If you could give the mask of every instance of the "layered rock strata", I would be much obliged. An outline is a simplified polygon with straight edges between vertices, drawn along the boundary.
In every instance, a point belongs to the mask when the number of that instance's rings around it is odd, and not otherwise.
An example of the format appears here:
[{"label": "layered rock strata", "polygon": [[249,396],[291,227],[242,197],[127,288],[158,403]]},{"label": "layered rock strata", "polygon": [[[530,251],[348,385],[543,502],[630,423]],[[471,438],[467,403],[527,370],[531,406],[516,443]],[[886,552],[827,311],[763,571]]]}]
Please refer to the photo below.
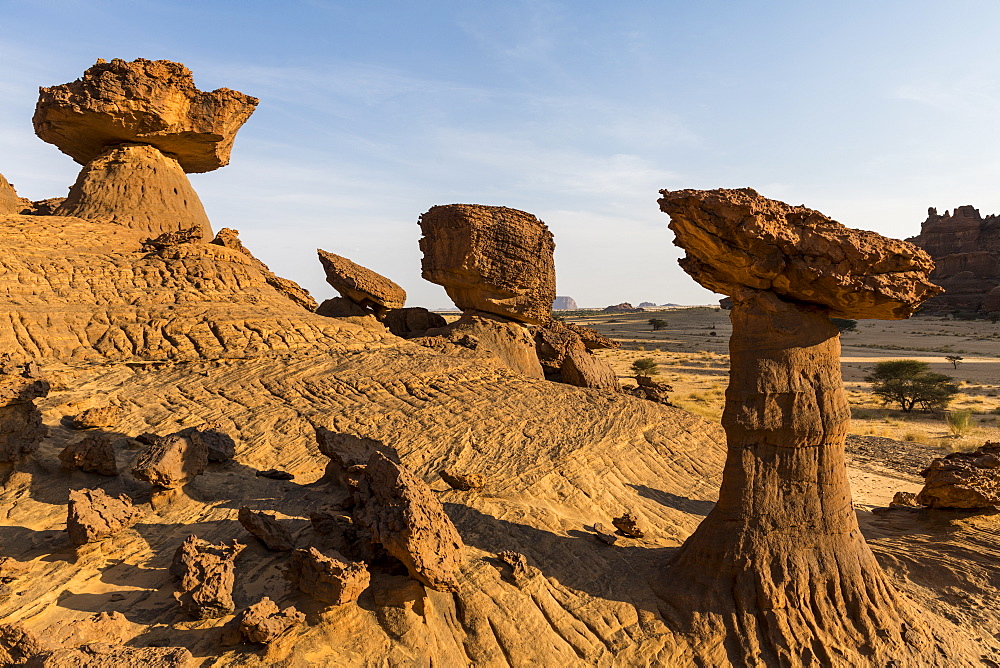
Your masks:
[{"label": "layered rock strata", "polygon": [[705,643],[705,659],[719,638],[726,638],[728,659],[734,663],[795,665],[820,660],[835,648],[840,662],[869,664],[892,660],[909,665],[919,664],[933,638],[920,613],[892,588],[861,534],[851,500],[844,460],[844,444],[850,415],[841,377],[839,335],[829,316],[860,318],[905,318],[940,290],[926,279],[933,265],[927,255],[910,244],[847,228],[814,211],[763,198],[751,189],[702,191],[661,191],[660,209],[669,214],[677,245],[687,252],[679,264],[704,287],[733,297],[730,380],[722,422],[730,447],[717,504],[668,565],[663,593],[672,617],[683,629],[698,629]]}]

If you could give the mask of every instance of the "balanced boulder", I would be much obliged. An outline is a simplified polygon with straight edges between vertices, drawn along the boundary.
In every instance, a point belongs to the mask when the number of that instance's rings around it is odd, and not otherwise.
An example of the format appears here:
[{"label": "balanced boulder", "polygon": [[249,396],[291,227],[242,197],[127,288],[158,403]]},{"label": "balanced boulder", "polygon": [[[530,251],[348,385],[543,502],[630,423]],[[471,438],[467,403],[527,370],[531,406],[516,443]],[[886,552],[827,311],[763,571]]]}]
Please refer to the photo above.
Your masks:
[{"label": "balanced boulder", "polygon": [[325,271],[327,283],[333,287],[344,297],[363,307],[371,308],[377,313],[381,313],[388,309],[398,309],[404,306],[406,298],[405,290],[391,280],[344,257],[318,249],[318,256]]},{"label": "balanced boulder", "polygon": [[555,293],[554,241],[551,233],[543,222],[529,213],[505,207],[459,204],[433,207],[419,218],[423,235],[419,243],[423,253],[422,274],[426,280],[443,286],[459,309],[480,311],[531,324],[540,324],[549,321]]}]

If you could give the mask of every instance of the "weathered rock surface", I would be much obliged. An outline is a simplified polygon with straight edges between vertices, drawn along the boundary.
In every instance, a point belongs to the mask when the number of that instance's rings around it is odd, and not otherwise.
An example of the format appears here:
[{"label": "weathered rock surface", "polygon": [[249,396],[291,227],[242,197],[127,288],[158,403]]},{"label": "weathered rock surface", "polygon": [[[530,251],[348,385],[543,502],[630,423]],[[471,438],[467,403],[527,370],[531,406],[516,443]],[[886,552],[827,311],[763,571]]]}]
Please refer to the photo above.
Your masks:
[{"label": "weathered rock surface", "polygon": [[352,562],[335,552],[327,556],[314,547],[304,550],[296,550],[292,553],[287,573],[288,578],[305,593],[320,601],[333,605],[340,605],[356,600],[369,585],[370,574],[365,564],[360,562]]},{"label": "weathered rock surface", "polygon": [[576,302],[572,297],[566,296],[556,296],[551,306],[552,310],[576,310],[579,308]]},{"label": "weathered rock surface", "polygon": [[114,435],[103,433],[89,434],[81,440],[70,443],[60,452],[59,457],[62,467],[68,470],[79,470],[96,473],[107,476],[114,476],[118,474],[118,470],[115,452],[113,444],[115,439]]},{"label": "weathered rock surface", "polygon": [[645,535],[645,531],[640,525],[635,515],[629,512],[625,512],[622,516],[613,519],[612,523],[617,530],[630,537],[635,538],[643,538]]},{"label": "weathered rock surface", "polygon": [[602,312],[609,313],[632,313],[645,312],[644,308],[635,307],[630,303],[625,302],[614,305],[611,305],[604,308]]},{"label": "weathered rock surface", "polygon": [[486,313],[470,311],[463,314],[460,319],[443,327],[427,330],[425,336],[442,337],[457,344],[459,339],[467,341],[463,345],[469,345],[478,352],[485,352],[497,358],[504,366],[532,378],[544,379],[544,373],[538,358],[532,333],[524,325]]},{"label": "weathered rock surface", "polygon": [[250,643],[269,644],[291,628],[304,622],[305,615],[292,606],[286,608],[282,611],[269,597],[264,597],[258,602],[252,605],[242,612],[238,623],[240,632]]},{"label": "weathered rock surface", "polygon": [[355,519],[372,533],[374,540],[382,544],[389,553],[405,564],[411,576],[433,589],[441,591],[459,591],[458,577],[462,562],[463,542],[452,522],[428,485],[401,466],[379,452],[371,456],[360,480],[356,494],[358,505],[354,512]]},{"label": "weathered rock surface", "polygon": [[428,330],[447,326],[445,318],[422,307],[411,307],[390,310],[384,314],[383,322],[390,332],[399,337],[406,338],[421,336]]},{"label": "weathered rock surface", "polygon": [[178,434],[160,437],[138,455],[131,473],[137,478],[168,489],[180,487],[205,471],[208,463],[208,448],[203,440]]},{"label": "weathered rock surface", "polygon": [[55,211],[55,215],[77,217],[89,220],[114,223],[153,237],[163,234],[196,227],[200,232],[200,237],[207,241],[212,235],[210,222],[199,198],[177,160],[148,145],[127,144],[110,148],[85,165],[66,198]]},{"label": "weathered rock surface", "polygon": [[391,280],[344,257],[318,249],[318,256],[325,271],[327,283],[333,287],[344,297],[364,307],[368,307],[378,312],[388,309],[398,309],[405,305],[406,295],[405,290]]},{"label": "weathered rock surface", "polygon": [[677,236],[675,243],[689,252],[679,264],[705,288],[737,298],[748,289],[770,291],[781,297],[828,308],[831,317],[900,319],[910,316],[922,302],[942,291],[925,277],[935,266],[928,255],[914,245],[866,231],[850,229],[816,211],[764,198],[750,188],[738,189],[661,191],[660,209],[671,216],[671,228]]},{"label": "weathered rock surface", "polygon": [[546,379],[577,386],[618,391],[619,385],[616,374],[608,363],[592,355],[589,350],[613,346],[604,344],[604,337],[593,330],[578,326],[569,326],[557,321],[550,321],[546,325],[536,328],[534,334],[537,355],[543,369]]},{"label": "weathered rock surface", "polygon": [[316,309],[316,314],[326,317],[340,318],[349,317],[372,317],[373,313],[370,309],[366,308],[351,300],[343,297],[334,297],[323,301]]},{"label": "weathered rock surface", "polygon": [[2,373],[0,377],[0,463],[14,462],[35,451],[47,434],[47,430],[42,422],[42,416],[32,400],[47,396],[50,388],[48,381],[36,378],[30,378],[18,373]]},{"label": "weathered rock surface", "polygon": [[584,344],[587,350],[612,349],[620,348],[620,342],[611,339],[590,328],[572,323],[560,323],[560,325],[576,334]]},{"label": "weathered rock surface", "polygon": [[555,293],[554,240],[546,225],[530,213],[504,207],[455,204],[433,207],[419,218],[423,235],[419,244],[423,253],[422,274],[426,280],[442,285],[455,304],[464,311],[480,311],[531,324],[541,324],[549,321]]},{"label": "weathered rock surface", "polygon": [[573,349],[568,352],[563,360],[560,371],[560,382],[579,387],[611,390],[617,391],[621,388],[616,374],[611,366],[605,361],[594,356],[585,350]]},{"label": "weathered rock surface", "polygon": [[70,621],[59,622],[47,628],[44,633],[46,640],[60,646],[73,648],[90,643],[104,643],[118,645],[126,642],[130,637],[131,625],[125,616],[120,612],[98,612],[87,618]]},{"label": "weathered rock surface", "polygon": [[25,215],[30,215],[43,216],[54,215],[59,206],[65,201],[66,197],[58,197],[54,198],[49,198],[30,202],[23,207],[18,213]]},{"label": "weathered rock surface", "polygon": [[958,206],[951,212],[946,211],[941,216],[934,207],[929,209],[927,219],[922,223],[920,234],[907,240],[926,251],[934,259],[935,267],[929,278],[936,284],[945,289],[945,293],[929,300],[925,307],[926,311],[948,311],[956,309],[968,312],[1000,312],[1000,244],[1000,218],[995,215],[982,216],[972,205]]},{"label": "weathered rock surface", "polygon": [[269,285],[295,303],[309,311],[317,311],[317,304],[309,292],[293,281],[278,276],[269,270],[265,264],[254,256],[242,243],[238,237],[239,231],[231,228],[222,228],[210,243],[236,251],[248,257],[252,263],[264,276],[266,281]]},{"label": "weathered rock surface", "polygon": [[199,619],[210,619],[230,614],[236,609],[232,597],[234,582],[235,560],[247,545],[234,541],[230,545],[214,544],[191,535],[176,549],[170,569],[177,590],[174,596],[183,608],[192,616]]},{"label": "weathered rock surface", "polygon": [[107,427],[115,427],[120,418],[121,412],[119,408],[115,406],[103,406],[88,409],[75,416],[71,421],[71,427],[79,430]]},{"label": "weathered rock surface", "polygon": [[49,648],[49,644],[42,638],[18,622],[0,624],[0,665],[7,666],[20,666],[31,657]]},{"label": "weathered rock surface", "polygon": [[0,214],[18,214],[24,207],[20,197],[17,194],[13,186],[0,173]]},{"label": "weathered rock surface", "polygon": [[321,454],[331,459],[326,470],[325,478],[338,481],[341,485],[348,486],[349,480],[356,477],[351,470],[361,466],[365,466],[373,454],[378,452],[398,463],[400,459],[395,449],[380,440],[334,431],[320,425],[314,425],[317,446]]},{"label": "weathered rock surface", "polygon": [[916,497],[916,501],[920,504],[935,508],[978,509],[1000,506],[1000,444],[988,442],[976,451],[965,453],[953,453],[934,460],[921,474],[925,480],[924,487]]},{"label": "weathered rock surface", "polygon": [[126,495],[117,498],[109,496],[104,490],[99,489],[70,490],[69,497],[67,524],[67,531],[72,544],[78,546],[88,543],[102,540],[118,533],[134,525],[143,515],[142,510],[133,506],[131,498]]},{"label": "weathered rock surface", "polygon": [[224,462],[233,459],[236,453],[236,443],[231,436],[215,426],[209,425],[204,425],[199,427],[190,427],[180,431],[177,435],[189,438],[193,441],[200,442],[200,447],[204,447],[209,462]]},{"label": "weathered rock surface", "polygon": [[193,668],[198,664],[188,649],[180,647],[133,647],[103,643],[93,643],[76,648],[51,650],[35,655],[24,664],[25,668]]},{"label": "weathered rock surface", "polygon": [[468,491],[481,488],[485,483],[485,479],[481,474],[475,473],[464,473],[449,469],[445,469],[440,472],[441,477],[451,488],[461,491]]},{"label": "weathered rock surface", "polygon": [[672,386],[667,383],[656,381],[649,376],[634,376],[637,383],[636,388],[631,388],[626,391],[636,397],[660,403],[668,406],[672,405],[669,400],[669,393],[673,391]]},{"label": "weathered rock surface", "polygon": [[290,530],[276,518],[274,514],[251,510],[248,506],[244,506],[239,509],[238,519],[241,525],[263,543],[272,551],[291,551],[294,546],[294,541]]},{"label": "weathered rock surface", "polygon": [[191,71],[179,63],[141,59],[130,62],[115,58],[112,62],[99,61],[74,82],[41,89],[33,120],[35,131],[42,140],[53,144],[82,165],[102,155],[108,147],[130,142],[150,145],[177,160],[185,172],[207,172],[228,164],[231,148],[238,130],[253,112],[258,102],[256,98],[225,88],[203,93],[195,87]]}]

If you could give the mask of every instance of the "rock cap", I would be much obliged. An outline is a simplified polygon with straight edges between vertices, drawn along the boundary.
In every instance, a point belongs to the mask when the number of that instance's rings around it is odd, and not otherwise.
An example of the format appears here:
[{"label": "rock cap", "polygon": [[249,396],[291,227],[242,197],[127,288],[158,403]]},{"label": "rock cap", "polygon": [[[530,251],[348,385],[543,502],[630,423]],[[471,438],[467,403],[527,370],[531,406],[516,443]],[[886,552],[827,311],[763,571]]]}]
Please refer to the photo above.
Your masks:
[{"label": "rock cap", "polygon": [[404,307],[406,296],[405,290],[393,281],[344,257],[318,249],[318,257],[324,268],[327,282],[346,298],[362,306],[368,306],[377,309],[395,309]]}]

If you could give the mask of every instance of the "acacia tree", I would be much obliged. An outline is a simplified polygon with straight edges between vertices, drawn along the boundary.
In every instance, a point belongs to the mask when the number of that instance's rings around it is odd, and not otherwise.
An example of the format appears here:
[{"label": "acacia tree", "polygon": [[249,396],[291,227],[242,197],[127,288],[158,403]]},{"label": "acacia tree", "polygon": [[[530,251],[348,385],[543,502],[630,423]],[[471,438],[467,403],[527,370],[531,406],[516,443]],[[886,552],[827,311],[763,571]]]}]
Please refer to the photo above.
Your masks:
[{"label": "acacia tree", "polygon": [[944,408],[959,391],[952,377],[939,373],[931,372],[929,363],[917,360],[904,359],[879,362],[875,364],[870,374],[865,377],[866,381],[872,384],[872,393],[879,397],[885,404],[898,404],[903,412],[910,412],[919,405],[924,411],[934,408]]},{"label": "acacia tree", "polygon": [[665,328],[668,324],[666,320],[658,318],[653,318],[648,320],[648,322],[654,331],[660,330]]}]

